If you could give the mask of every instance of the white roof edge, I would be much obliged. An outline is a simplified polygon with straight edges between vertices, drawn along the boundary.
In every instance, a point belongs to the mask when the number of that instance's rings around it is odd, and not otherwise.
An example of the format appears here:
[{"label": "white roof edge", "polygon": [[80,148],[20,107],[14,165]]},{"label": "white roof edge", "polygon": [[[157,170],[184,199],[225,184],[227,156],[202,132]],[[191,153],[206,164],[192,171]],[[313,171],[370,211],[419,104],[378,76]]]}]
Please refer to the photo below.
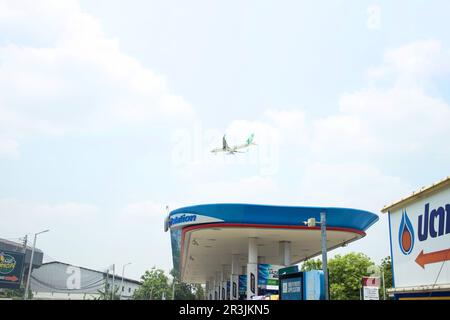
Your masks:
[{"label": "white roof edge", "polygon": [[387,289],[388,294],[389,293],[408,293],[438,291],[449,291],[450,289],[450,284],[442,284],[438,285],[427,285],[419,286],[407,287],[393,288]]},{"label": "white roof edge", "polygon": [[397,207],[403,204],[411,202],[417,199],[426,194],[434,193],[440,189],[450,185],[450,176],[447,176],[447,177],[431,185],[423,187],[417,191],[414,192],[410,195],[383,207],[381,210],[382,213],[385,213],[396,207]]}]

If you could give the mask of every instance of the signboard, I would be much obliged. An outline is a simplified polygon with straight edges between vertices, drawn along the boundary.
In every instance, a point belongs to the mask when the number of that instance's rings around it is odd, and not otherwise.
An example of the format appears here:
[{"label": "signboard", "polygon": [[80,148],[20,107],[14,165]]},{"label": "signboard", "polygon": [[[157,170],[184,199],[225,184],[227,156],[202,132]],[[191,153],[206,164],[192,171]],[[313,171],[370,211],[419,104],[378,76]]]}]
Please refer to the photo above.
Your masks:
[{"label": "signboard", "polygon": [[244,300],[246,299],[247,285],[247,275],[239,275],[239,282],[238,286],[239,292],[239,300]]},{"label": "signboard", "polygon": [[[448,265],[450,258],[450,186],[436,193],[419,199],[401,208],[389,213],[390,225],[390,236],[392,252],[394,282],[395,288],[404,287],[439,284],[450,284],[450,274]],[[440,271],[447,260],[447,265]]]},{"label": "signboard", "polygon": [[0,251],[0,288],[16,289],[20,288],[24,258],[24,254],[16,252],[8,251]]},{"label": "signboard", "polygon": [[363,277],[362,280],[363,300],[379,300],[380,277]]},{"label": "signboard", "polygon": [[363,289],[363,300],[379,300],[379,287],[364,286]]},{"label": "signboard", "polygon": [[258,287],[262,289],[271,290],[278,290],[278,270],[282,268],[283,267],[278,265],[264,264],[258,264]]},{"label": "signboard", "polygon": [[279,275],[281,275],[293,273],[297,273],[299,270],[298,271],[298,267],[297,265],[293,265],[293,266],[286,267],[284,268],[280,268],[278,272],[279,272]]},{"label": "signboard", "polygon": [[279,284],[279,300],[303,300],[303,272],[299,272],[290,274],[280,275]]}]

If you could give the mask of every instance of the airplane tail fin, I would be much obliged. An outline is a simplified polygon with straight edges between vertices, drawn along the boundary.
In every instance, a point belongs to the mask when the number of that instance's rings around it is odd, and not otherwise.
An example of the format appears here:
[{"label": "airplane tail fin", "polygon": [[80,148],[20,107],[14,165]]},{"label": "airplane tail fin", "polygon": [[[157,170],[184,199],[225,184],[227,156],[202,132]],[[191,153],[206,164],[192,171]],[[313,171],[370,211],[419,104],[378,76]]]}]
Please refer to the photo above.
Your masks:
[{"label": "airplane tail fin", "polygon": [[254,135],[254,133],[252,133],[249,137],[246,142],[247,142],[247,145],[249,145],[253,143]]}]

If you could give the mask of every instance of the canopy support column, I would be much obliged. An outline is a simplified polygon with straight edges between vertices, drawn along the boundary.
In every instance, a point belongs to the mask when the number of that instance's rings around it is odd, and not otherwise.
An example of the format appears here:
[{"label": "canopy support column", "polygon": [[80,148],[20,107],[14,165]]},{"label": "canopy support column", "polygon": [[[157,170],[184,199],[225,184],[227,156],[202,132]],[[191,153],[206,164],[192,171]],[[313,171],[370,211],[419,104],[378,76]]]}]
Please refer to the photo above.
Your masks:
[{"label": "canopy support column", "polygon": [[232,257],[231,269],[230,284],[230,300],[238,300],[239,298],[239,260],[240,256],[237,254],[233,254]]},{"label": "canopy support column", "polygon": [[253,296],[258,295],[258,287],[257,289],[258,281],[258,253],[257,238],[248,238],[248,252],[247,275],[247,300],[251,300]]},{"label": "canopy support column", "polygon": [[281,265],[286,266],[290,266],[291,264],[291,242],[289,241],[280,241],[279,243],[280,261]]}]

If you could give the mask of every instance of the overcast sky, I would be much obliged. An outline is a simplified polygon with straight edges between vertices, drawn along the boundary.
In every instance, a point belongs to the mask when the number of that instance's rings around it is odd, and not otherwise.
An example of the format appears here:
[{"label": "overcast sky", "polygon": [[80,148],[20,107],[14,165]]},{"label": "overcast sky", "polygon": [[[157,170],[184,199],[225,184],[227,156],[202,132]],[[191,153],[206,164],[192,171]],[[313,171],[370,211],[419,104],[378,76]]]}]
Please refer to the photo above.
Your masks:
[{"label": "overcast sky", "polygon": [[[202,203],[235,202],[295,205],[347,206],[372,211],[380,216],[380,221],[369,230],[366,238],[333,253],[362,250],[377,262],[389,253],[387,218],[379,212],[382,206],[447,176],[450,172],[450,2],[443,1],[238,1],[0,0],[0,237],[12,239],[50,228],[52,232],[39,236],[38,245],[49,258],[96,269],[132,262],[126,275],[136,278],[154,265],[169,270],[172,265],[169,234],[162,232],[166,206],[177,207]],[[258,146],[239,156],[211,155],[209,149],[220,146],[223,133],[227,133],[230,144],[241,143],[253,132]]]}]

